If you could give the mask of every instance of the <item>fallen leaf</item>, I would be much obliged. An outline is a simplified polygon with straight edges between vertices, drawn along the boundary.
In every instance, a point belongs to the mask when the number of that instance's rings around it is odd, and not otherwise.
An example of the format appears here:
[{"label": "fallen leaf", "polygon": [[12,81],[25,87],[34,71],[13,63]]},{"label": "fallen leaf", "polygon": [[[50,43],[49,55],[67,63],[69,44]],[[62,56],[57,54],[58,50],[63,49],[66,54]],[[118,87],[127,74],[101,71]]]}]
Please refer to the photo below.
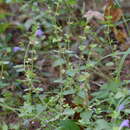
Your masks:
[{"label": "fallen leaf", "polygon": [[84,16],[86,19],[87,17],[87,21],[91,21],[94,17],[95,18],[99,20],[104,20],[104,18],[103,14],[97,11],[93,11],[91,10],[87,12],[86,13]]},{"label": "fallen leaf", "polygon": [[126,32],[121,29],[115,28],[114,26],[113,30],[116,40],[117,40],[121,43],[125,43],[127,38],[128,37]]},{"label": "fallen leaf", "polygon": [[125,51],[130,48],[130,41],[128,40],[123,44],[121,44],[120,49],[121,51]]},{"label": "fallen leaf", "polygon": [[0,3],[0,14],[5,13],[7,13],[9,10],[9,5],[5,3]]},{"label": "fallen leaf", "polygon": [[[113,23],[117,22],[122,18],[123,14],[123,12],[121,8],[117,7],[117,6],[114,2],[114,0],[108,0],[105,8],[104,15],[104,19],[107,21],[108,20],[112,22]],[[120,25],[120,28],[117,27],[119,26],[116,26],[110,29],[114,32],[114,33],[116,40],[121,43],[125,43],[127,38],[128,37],[126,32],[123,26],[124,25]]]},{"label": "fallen leaf", "polygon": [[[116,22],[120,20],[123,15],[123,12],[121,8],[117,7],[113,0],[108,0],[107,4],[105,8],[104,15],[104,19],[106,20],[111,20],[112,22]],[[110,15],[112,18],[110,19]]]}]

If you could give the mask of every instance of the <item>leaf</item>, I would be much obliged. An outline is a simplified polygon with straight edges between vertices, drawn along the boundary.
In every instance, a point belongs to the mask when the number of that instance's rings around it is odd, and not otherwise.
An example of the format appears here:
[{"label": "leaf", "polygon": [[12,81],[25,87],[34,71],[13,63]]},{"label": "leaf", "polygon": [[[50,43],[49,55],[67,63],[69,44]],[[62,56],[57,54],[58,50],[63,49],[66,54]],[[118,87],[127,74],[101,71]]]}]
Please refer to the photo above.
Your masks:
[{"label": "leaf", "polygon": [[24,65],[17,65],[12,67],[15,69],[16,69],[17,72],[24,72],[25,70]]},{"label": "leaf", "polygon": [[97,99],[106,99],[109,95],[109,91],[107,90],[100,90],[102,91],[92,93],[91,95],[93,96]]},{"label": "leaf", "polygon": [[75,99],[74,100],[73,103],[77,105],[78,104],[79,106],[79,104],[83,105],[84,101],[84,99],[78,96],[77,96],[73,98]]},{"label": "leaf", "polygon": [[6,31],[6,29],[11,25],[8,23],[1,23],[0,26],[0,33],[2,33]]},{"label": "leaf", "polygon": [[96,98],[101,99],[105,99],[109,96],[110,92],[117,93],[117,90],[120,86],[121,88],[121,84],[122,85],[120,81],[116,80],[117,81],[111,81],[101,86],[100,91],[95,92],[90,95],[94,96]]},{"label": "leaf", "polygon": [[82,82],[86,80],[86,76],[83,74],[84,75],[80,75],[78,78],[79,81]]},{"label": "leaf", "polygon": [[125,109],[124,112],[128,114],[130,114],[130,109]]},{"label": "leaf", "polygon": [[61,121],[60,125],[61,129],[59,130],[80,130],[80,128],[74,121],[70,120],[66,119],[68,120],[65,120]]},{"label": "leaf", "polygon": [[109,125],[105,120],[101,119],[100,119],[96,121],[96,130],[110,130],[111,129]]},{"label": "leaf", "polygon": [[119,99],[126,96],[125,95],[123,92],[117,92],[115,96],[116,99]]},{"label": "leaf", "polygon": [[5,83],[1,81],[0,82],[0,88],[3,88],[8,86],[9,84],[10,83]]},{"label": "leaf", "polygon": [[113,30],[116,40],[120,42],[121,43],[125,43],[127,38],[128,37],[126,32],[125,31],[121,29],[113,28]]},{"label": "leaf", "polygon": [[0,14],[3,13],[7,13],[9,9],[9,5],[7,3],[3,2],[1,2],[0,5]]},{"label": "leaf", "polygon": [[80,75],[79,74],[78,81],[82,82],[90,78],[90,74],[87,72],[84,73]]},{"label": "leaf", "polygon": [[8,130],[8,126],[4,123],[3,122],[2,129],[3,130]]},{"label": "leaf", "polygon": [[106,66],[114,66],[114,63],[113,62],[110,62],[106,63]]},{"label": "leaf", "polygon": [[28,19],[25,23],[24,25],[27,30],[31,27],[34,22],[32,19]]},{"label": "leaf", "polygon": [[37,113],[41,113],[42,111],[46,110],[46,106],[44,106],[40,104],[36,104],[36,109]]},{"label": "leaf", "polygon": [[82,98],[85,99],[86,99],[86,95],[84,90],[80,90],[82,91],[79,91],[77,95]]},{"label": "leaf", "polygon": [[63,114],[66,115],[70,116],[74,114],[76,112],[72,109],[67,108],[67,109],[64,110]]},{"label": "leaf", "polygon": [[66,61],[64,59],[60,58],[61,59],[56,60],[53,65],[54,67],[62,65],[66,63]]},{"label": "leaf", "polygon": [[73,89],[69,89],[71,90],[65,90],[63,93],[63,95],[68,95],[76,93],[75,92],[75,90]]},{"label": "leaf", "polygon": [[122,84],[120,80],[113,80],[101,86],[101,89],[111,91],[116,93],[118,88],[122,86]]},{"label": "leaf", "polygon": [[70,5],[75,5],[76,4],[76,0],[67,0],[66,3]]},{"label": "leaf", "polygon": [[[123,12],[121,8],[117,7],[117,6],[114,2],[113,0],[108,0],[108,2],[105,9],[104,14],[104,19],[106,20],[110,20],[113,22],[116,22],[120,20],[123,15]],[[110,16],[112,16],[111,20],[110,18]]]},{"label": "leaf", "polygon": [[97,11],[93,11],[91,10],[89,11],[83,16],[87,18],[87,21],[91,21],[94,17],[95,18],[99,20],[104,20],[103,14]]},{"label": "leaf", "polygon": [[60,78],[53,81],[55,83],[64,83],[64,80]]},{"label": "leaf", "polygon": [[74,77],[76,73],[76,71],[74,70],[70,70],[72,69],[68,70],[67,69],[66,74],[69,76]]}]

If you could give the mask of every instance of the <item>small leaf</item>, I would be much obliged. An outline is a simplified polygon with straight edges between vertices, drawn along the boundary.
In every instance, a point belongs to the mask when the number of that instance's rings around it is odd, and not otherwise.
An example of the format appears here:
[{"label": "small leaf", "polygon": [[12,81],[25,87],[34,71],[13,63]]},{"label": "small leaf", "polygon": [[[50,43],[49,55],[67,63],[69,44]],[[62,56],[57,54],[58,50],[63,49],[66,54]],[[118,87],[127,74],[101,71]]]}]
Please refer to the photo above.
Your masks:
[{"label": "small leaf", "polygon": [[128,114],[130,114],[130,109],[125,109],[124,112]]},{"label": "small leaf", "polygon": [[114,63],[113,62],[110,62],[106,63],[106,66],[114,66]]},{"label": "small leaf", "polygon": [[86,95],[84,90],[80,90],[82,91],[79,91],[78,96],[84,99],[86,99]]},{"label": "small leaf", "polygon": [[63,114],[70,116],[74,114],[76,112],[72,109],[67,108],[67,109],[64,110]]},{"label": "small leaf", "polygon": [[76,0],[67,0],[66,3],[70,5],[75,5],[76,4]]},{"label": "small leaf", "polygon": [[65,120],[61,121],[60,125],[61,129],[59,130],[80,130],[80,128],[74,121],[70,120],[66,119],[68,120]]},{"label": "small leaf", "polygon": [[102,119],[100,119],[96,121],[96,125],[94,126],[96,126],[96,130],[110,130],[111,129],[108,123],[104,120]]},{"label": "small leaf", "polygon": [[78,77],[78,79],[81,83],[82,82],[89,79],[90,78],[90,74],[87,72],[86,72],[82,74]]},{"label": "small leaf", "polygon": [[69,90],[65,90],[63,93],[63,95],[68,95],[76,93],[75,92],[75,90],[71,89]]},{"label": "small leaf", "polygon": [[6,29],[11,25],[8,23],[1,23],[0,26],[0,33],[2,33],[6,31]]},{"label": "small leaf", "polygon": [[67,69],[66,74],[72,77],[75,76],[76,71],[74,70],[68,70]]},{"label": "small leaf", "polygon": [[53,65],[54,67],[62,65],[66,63],[66,61],[64,59],[60,58],[61,59],[56,60]]},{"label": "small leaf", "polygon": [[64,80],[60,78],[53,81],[55,83],[64,83]]},{"label": "small leaf", "polygon": [[125,96],[124,93],[120,92],[116,92],[118,93],[115,95],[116,100],[117,99],[121,98]]}]

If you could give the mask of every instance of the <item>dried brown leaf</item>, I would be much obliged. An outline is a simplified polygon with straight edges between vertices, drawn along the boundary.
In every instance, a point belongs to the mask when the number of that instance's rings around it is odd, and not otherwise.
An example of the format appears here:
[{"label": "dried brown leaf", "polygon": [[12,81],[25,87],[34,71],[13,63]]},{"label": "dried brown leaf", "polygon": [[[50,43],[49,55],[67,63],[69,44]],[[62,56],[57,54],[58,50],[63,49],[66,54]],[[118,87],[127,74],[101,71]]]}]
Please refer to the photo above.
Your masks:
[{"label": "dried brown leaf", "polygon": [[126,32],[121,29],[113,28],[113,30],[116,40],[117,40],[121,43],[125,43],[127,38],[128,37]]},{"label": "dried brown leaf", "polygon": [[114,22],[116,22],[120,20],[123,15],[123,12],[121,8],[117,7],[116,6],[114,2],[112,1],[114,0],[108,0],[108,2],[105,8],[104,15],[104,19],[107,20],[109,19],[110,21],[110,19],[107,17],[112,16],[111,21]]}]

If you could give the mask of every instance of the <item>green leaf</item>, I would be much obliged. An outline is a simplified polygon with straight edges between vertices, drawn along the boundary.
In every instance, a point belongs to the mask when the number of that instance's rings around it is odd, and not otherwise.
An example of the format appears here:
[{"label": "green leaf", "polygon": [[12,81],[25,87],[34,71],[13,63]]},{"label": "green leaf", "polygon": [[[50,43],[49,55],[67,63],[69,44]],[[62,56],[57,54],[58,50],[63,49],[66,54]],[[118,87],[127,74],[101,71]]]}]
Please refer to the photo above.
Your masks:
[{"label": "green leaf", "polygon": [[79,81],[82,82],[86,80],[86,76],[83,74],[84,75],[80,75],[78,78]]},{"label": "green leaf", "polygon": [[83,121],[87,123],[90,119],[92,115],[92,112],[90,111],[86,111],[81,113],[80,114],[81,119],[83,119]]},{"label": "green leaf", "polygon": [[2,13],[1,15],[0,13],[0,19],[4,19],[7,15],[6,13]]},{"label": "green leaf", "polygon": [[24,25],[27,30],[31,27],[34,22],[32,19],[30,19],[26,21]]},{"label": "green leaf", "polygon": [[74,104],[83,104],[84,103],[84,99],[78,96],[75,96],[74,99]]},{"label": "green leaf", "polygon": [[54,67],[62,65],[66,63],[64,59],[60,58],[61,59],[56,60],[53,65]]},{"label": "green leaf", "polygon": [[71,5],[75,5],[76,4],[76,0],[67,0],[66,2]]},{"label": "green leaf", "polygon": [[55,83],[64,83],[64,80],[60,78],[53,81]]},{"label": "green leaf", "polygon": [[3,130],[8,130],[8,126],[4,123],[3,122],[2,129]]},{"label": "green leaf", "polygon": [[0,88],[3,88],[8,86],[9,84],[10,83],[5,83],[1,81],[0,82]]},{"label": "green leaf", "polygon": [[106,66],[114,66],[114,63],[113,62],[110,62],[106,63]]},{"label": "green leaf", "polygon": [[37,113],[41,113],[42,111],[46,110],[46,106],[44,106],[40,104],[36,104],[36,109]]},{"label": "green leaf", "polygon": [[115,81],[110,81],[109,83],[105,84],[101,87],[101,89],[105,89],[113,92],[117,92],[117,90],[120,86],[121,88],[122,83],[121,85],[121,81],[117,80],[113,80]]},{"label": "green leaf", "polygon": [[124,112],[128,114],[130,114],[130,109],[125,109]]},{"label": "green leaf", "polygon": [[76,70],[67,70],[66,74],[69,76],[74,77],[76,72],[74,71]]},{"label": "green leaf", "polygon": [[68,95],[76,93],[75,92],[75,90],[71,89],[69,90],[65,90],[63,93],[63,95]]},{"label": "green leaf", "polygon": [[96,98],[100,99],[104,99],[108,97],[110,93],[109,92],[108,90],[100,90],[100,91],[92,93],[93,94],[90,94]]},{"label": "green leaf", "polygon": [[24,72],[25,70],[24,65],[15,65],[17,66],[13,66],[16,70],[18,72]]},{"label": "green leaf", "polygon": [[115,96],[116,99],[119,99],[125,96],[123,92],[117,92],[117,94]]},{"label": "green leaf", "polygon": [[1,23],[0,26],[0,33],[6,32],[4,31],[11,25],[8,23]]},{"label": "green leaf", "polygon": [[96,121],[96,126],[95,124],[96,128],[95,130],[111,130],[110,126],[109,125],[105,120],[101,119],[100,119]]},{"label": "green leaf", "polygon": [[60,130],[80,130],[80,128],[74,121],[70,120],[66,119],[68,120],[64,120],[60,122]]},{"label": "green leaf", "polygon": [[78,96],[84,99],[86,99],[86,95],[84,90],[82,90],[78,92]]},{"label": "green leaf", "polygon": [[86,72],[82,73],[81,75],[79,75],[78,79],[81,83],[82,82],[89,79],[90,75],[88,72]]},{"label": "green leaf", "polygon": [[74,114],[76,112],[72,109],[66,108],[68,109],[65,109],[63,113],[66,115],[70,116]]}]

